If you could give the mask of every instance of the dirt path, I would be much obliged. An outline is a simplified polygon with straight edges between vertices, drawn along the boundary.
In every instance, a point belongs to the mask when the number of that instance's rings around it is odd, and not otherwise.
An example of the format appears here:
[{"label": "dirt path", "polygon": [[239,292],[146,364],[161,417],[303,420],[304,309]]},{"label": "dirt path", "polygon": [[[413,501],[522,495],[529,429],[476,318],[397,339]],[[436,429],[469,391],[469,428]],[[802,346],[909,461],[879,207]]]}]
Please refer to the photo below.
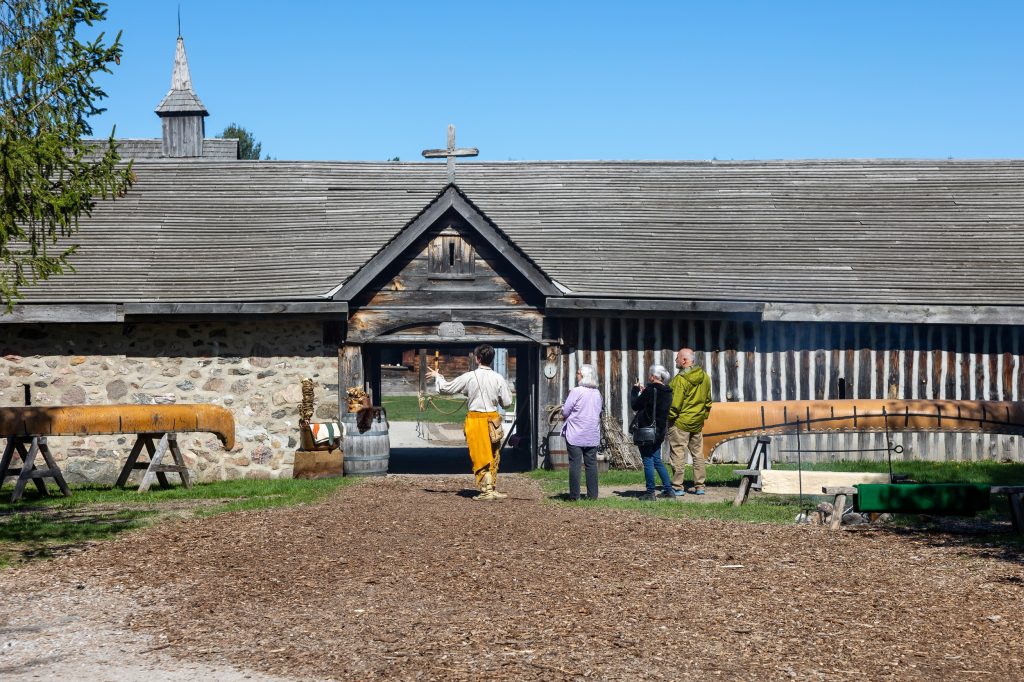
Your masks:
[{"label": "dirt path", "polygon": [[[171,522],[58,560],[0,573],[0,629],[54,617],[54,607],[27,602],[19,595],[41,594],[51,580],[67,614],[80,620],[65,623],[65,629],[122,632],[156,650],[161,674],[172,675],[189,665],[239,666],[240,670],[302,678],[387,679],[686,679],[1019,678],[1024,668],[1024,560],[1020,555],[969,545],[948,537],[879,530],[833,533],[820,528],[654,519],[637,513],[547,505],[532,480],[509,477],[509,500],[482,505],[460,494],[469,478],[386,478],[348,488],[319,506],[220,515],[211,519]],[[20,654],[0,653],[0,677],[6,678]],[[141,643],[125,660],[143,660]],[[56,660],[35,671],[60,670]]]}]

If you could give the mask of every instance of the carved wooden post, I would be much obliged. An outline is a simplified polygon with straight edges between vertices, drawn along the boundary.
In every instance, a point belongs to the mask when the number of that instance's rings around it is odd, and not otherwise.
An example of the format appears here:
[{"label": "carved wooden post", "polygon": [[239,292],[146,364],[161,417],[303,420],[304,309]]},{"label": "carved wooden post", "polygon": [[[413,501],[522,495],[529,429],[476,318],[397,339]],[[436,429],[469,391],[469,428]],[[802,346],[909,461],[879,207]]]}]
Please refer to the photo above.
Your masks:
[{"label": "carved wooden post", "polygon": [[[558,345],[565,330],[557,318],[545,318],[543,324],[543,337],[549,345],[540,346],[533,379],[537,382],[537,404],[535,418],[535,442],[546,450],[542,441],[546,441],[551,426],[548,420],[548,407],[560,405],[563,401],[562,388],[564,377],[564,364],[563,346]],[[575,330],[576,324],[569,324],[564,326]]]},{"label": "carved wooden post", "polygon": [[346,344],[339,347],[339,406],[343,415],[347,410],[347,403],[345,397],[347,389],[351,387],[358,387],[363,388],[365,384],[365,376],[363,360],[362,345]]},{"label": "carved wooden post", "polygon": [[538,380],[539,386],[538,434],[542,437],[546,437],[549,427],[547,419],[547,408],[551,406],[560,405],[563,399],[560,393],[562,374],[561,366],[562,362],[561,348],[553,345],[541,348],[540,368]]}]

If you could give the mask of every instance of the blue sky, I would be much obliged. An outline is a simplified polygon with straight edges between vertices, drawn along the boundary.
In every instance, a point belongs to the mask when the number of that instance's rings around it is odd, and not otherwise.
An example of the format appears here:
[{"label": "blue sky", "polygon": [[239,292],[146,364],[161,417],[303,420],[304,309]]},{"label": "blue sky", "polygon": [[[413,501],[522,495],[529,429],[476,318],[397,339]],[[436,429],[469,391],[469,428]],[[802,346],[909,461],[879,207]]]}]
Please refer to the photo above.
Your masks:
[{"label": "blue sky", "polygon": [[106,135],[115,123],[119,137],[158,137],[160,128],[153,110],[169,88],[179,7],[195,90],[209,110],[208,137],[234,121],[252,131],[267,153],[278,159],[419,160],[422,148],[443,146],[447,123],[457,124],[459,145],[480,147],[482,160],[585,159],[748,159],[874,157],[1024,158],[1024,1],[966,1],[665,2],[399,1],[391,2],[220,0],[110,0],[106,31],[124,30],[125,55],[112,76],[103,76],[108,112],[93,121],[96,136]]}]

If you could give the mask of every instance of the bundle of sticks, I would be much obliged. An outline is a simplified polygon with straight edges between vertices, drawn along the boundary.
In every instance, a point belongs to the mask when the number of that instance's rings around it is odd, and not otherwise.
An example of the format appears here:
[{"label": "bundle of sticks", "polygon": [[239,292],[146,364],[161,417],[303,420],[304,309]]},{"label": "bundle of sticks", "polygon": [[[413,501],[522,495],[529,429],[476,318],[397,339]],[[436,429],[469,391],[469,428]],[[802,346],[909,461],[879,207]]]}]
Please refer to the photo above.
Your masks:
[{"label": "bundle of sticks", "polygon": [[641,469],[643,465],[639,452],[629,435],[625,433],[617,420],[607,414],[603,414],[601,419],[602,431],[602,448],[611,468],[633,470]]},{"label": "bundle of sticks", "polygon": [[304,378],[301,382],[302,397],[299,409],[300,422],[309,422],[313,416],[314,410],[314,381],[310,378]]}]

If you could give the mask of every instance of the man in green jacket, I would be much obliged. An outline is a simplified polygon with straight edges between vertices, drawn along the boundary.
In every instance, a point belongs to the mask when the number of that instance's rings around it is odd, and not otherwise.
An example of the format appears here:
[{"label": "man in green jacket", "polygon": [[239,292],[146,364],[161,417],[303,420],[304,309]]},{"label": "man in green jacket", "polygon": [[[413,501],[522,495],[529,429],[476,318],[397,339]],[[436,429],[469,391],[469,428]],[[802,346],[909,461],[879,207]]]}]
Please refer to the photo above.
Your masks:
[{"label": "man in green jacket", "polygon": [[704,495],[706,471],[704,458],[702,429],[712,407],[710,378],[703,368],[694,365],[694,350],[684,347],[676,355],[675,363],[679,371],[670,381],[669,386],[672,390],[672,402],[668,415],[668,438],[670,449],[669,463],[673,470],[671,484],[678,494],[684,494],[684,477],[687,453],[692,458],[694,473],[694,492],[698,495]]}]

